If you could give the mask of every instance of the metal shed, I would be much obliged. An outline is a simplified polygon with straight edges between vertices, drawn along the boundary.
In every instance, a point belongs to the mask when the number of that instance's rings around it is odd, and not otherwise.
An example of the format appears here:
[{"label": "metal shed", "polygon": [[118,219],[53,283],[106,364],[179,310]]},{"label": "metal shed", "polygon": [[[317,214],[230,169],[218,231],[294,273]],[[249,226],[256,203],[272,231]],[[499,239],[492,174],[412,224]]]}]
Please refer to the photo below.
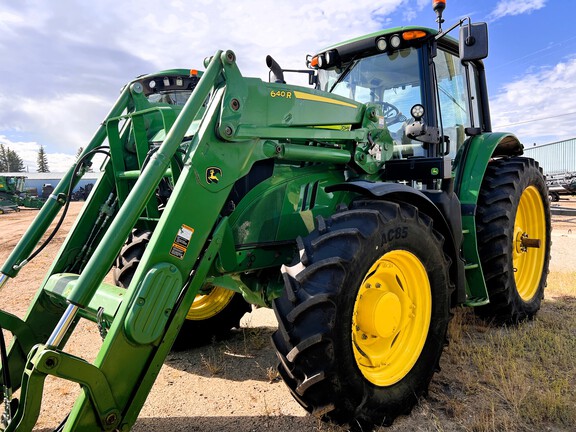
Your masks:
[{"label": "metal shed", "polygon": [[525,155],[538,161],[543,170],[545,175],[549,176],[559,174],[571,173],[576,172],[576,138],[555,142],[533,147],[525,147],[524,151]]}]

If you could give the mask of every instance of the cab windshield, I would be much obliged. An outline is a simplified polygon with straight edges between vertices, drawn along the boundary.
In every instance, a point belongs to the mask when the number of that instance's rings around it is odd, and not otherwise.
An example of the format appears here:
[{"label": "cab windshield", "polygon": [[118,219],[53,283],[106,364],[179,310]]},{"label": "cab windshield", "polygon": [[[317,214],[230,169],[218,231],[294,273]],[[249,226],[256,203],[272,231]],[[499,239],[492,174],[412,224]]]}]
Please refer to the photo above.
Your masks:
[{"label": "cab windshield", "polygon": [[319,89],[349,98],[362,103],[372,103],[381,105],[387,126],[397,144],[408,144],[412,142],[404,136],[403,128],[412,106],[423,101],[423,90],[420,69],[419,51],[414,48],[406,48],[398,51],[357,59],[340,69],[326,70],[319,70]]},{"label": "cab windshield", "polygon": [[151,93],[147,98],[150,103],[166,103],[172,105],[184,106],[187,101],[192,93],[193,90],[181,90],[177,91],[164,91],[157,93]]}]

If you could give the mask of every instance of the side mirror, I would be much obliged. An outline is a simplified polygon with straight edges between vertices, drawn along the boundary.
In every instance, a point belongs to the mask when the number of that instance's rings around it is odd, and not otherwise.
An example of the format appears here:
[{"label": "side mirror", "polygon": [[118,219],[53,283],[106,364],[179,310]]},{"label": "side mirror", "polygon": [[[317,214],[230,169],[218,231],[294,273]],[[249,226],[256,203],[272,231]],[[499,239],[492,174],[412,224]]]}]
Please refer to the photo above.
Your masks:
[{"label": "side mirror", "polygon": [[460,26],[459,43],[459,56],[462,61],[467,61],[485,59],[488,55],[488,38],[487,23],[470,23],[461,27]]}]

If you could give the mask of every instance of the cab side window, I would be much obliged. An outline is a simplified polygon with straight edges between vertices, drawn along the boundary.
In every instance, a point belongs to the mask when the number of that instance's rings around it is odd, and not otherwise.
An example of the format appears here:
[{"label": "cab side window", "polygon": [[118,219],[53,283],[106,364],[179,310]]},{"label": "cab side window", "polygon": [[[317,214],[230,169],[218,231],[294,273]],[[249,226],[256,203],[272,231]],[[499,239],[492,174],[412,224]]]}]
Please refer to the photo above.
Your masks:
[{"label": "cab side window", "polygon": [[[454,158],[457,150],[466,139],[465,128],[472,126],[472,118],[478,123],[479,115],[475,73],[472,65],[464,66],[458,57],[446,51],[439,50],[435,60],[438,96],[441,113],[441,123],[444,135],[449,137],[450,143],[450,156]],[[468,94],[466,67],[469,68],[469,76],[472,81],[470,86],[471,94]],[[472,104],[468,102],[471,97]],[[472,105],[472,111],[469,110]]]}]

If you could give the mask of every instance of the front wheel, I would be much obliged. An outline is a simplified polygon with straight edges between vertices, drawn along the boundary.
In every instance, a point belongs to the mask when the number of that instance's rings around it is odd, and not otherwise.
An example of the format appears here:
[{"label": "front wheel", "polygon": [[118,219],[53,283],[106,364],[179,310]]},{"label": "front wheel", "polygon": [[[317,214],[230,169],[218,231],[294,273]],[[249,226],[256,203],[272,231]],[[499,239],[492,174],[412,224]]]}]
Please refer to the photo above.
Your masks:
[{"label": "front wheel", "polygon": [[479,254],[488,290],[490,303],[474,310],[481,316],[504,323],[514,323],[534,316],[540,307],[546,284],[550,255],[551,235],[550,206],[544,177],[536,161],[528,158],[516,157],[493,161],[488,167],[480,191],[476,219]]},{"label": "front wheel", "polygon": [[408,413],[427,389],[442,352],[448,326],[451,288],[448,273],[449,262],[442,248],[443,238],[433,229],[431,219],[410,205],[375,201],[358,201],[351,209],[336,214],[327,220],[319,220],[317,229],[305,239],[299,239],[300,259],[291,267],[283,268],[286,290],[285,295],[275,301],[274,307],[280,326],[272,338],[280,360],[279,371],[297,401],[309,411],[331,421],[366,426],[389,424],[399,415]]}]

